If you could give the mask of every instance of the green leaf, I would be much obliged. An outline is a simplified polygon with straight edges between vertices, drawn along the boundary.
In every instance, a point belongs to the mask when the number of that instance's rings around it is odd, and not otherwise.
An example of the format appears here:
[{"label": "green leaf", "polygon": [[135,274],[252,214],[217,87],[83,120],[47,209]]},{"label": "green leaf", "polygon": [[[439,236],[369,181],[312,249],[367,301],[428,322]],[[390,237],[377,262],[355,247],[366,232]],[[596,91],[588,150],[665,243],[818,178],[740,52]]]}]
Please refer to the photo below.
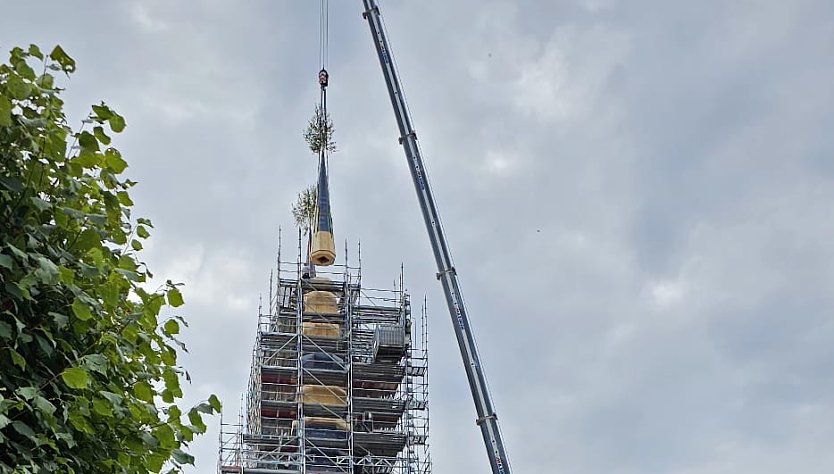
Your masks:
[{"label": "green leaf", "polygon": [[182,394],[179,382],[179,378],[177,373],[170,368],[166,368],[162,375],[165,385],[168,390],[175,396],[181,396]]},{"label": "green leaf", "polygon": [[71,424],[75,429],[88,434],[95,434],[95,431],[89,423],[85,417],[78,412],[71,412],[68,418]]},{"label": "green leaf", "polygon": [[55,323],[58,328],[62,328],[68,324],[69,320],[68,316],[60,313],[52,312],[48,312],[48,315],[52,316]]},{"label": "green leaf", "polygon": [[137,240],[131,240],[131,242],[130,243],[133,250],[138,251],[142,250],[143,247],[141,243]]},{"label": "green leaf", "polygon": [[107,399],[113,407],[120,407],[122,402],[123,398],[122,396],[111,392],[105,391],[101,391],[100,395]]},{"label": "green leaf", "polygon": [[29,48],[28,49],[28,54],[41,60],[45,59],[44,58],[43,54],[38,46],[34,44],[30,44]]},{"label": "green leaf", "polygon": [[0,415],[0,431],[11,423],[11,420],[5,416],[1,414]]},{"label": "green leaf", "polygon": [[51,208],[52,204],[38,196],[33,196],[29,199],[37,209],[42,212],[47,210]]},{"label": "green leaf", "polygon": [[60,276],[58,268],[53,262],[46,258],[38,255],[37,260],[39,267],[35,272],[35,275],[42,283],[51,285],[58,281]]},{"label": "green leaf", "polygon": [[128,207],[133,206],[134,202],[130,199],[129,194],[127,191],[119,191],[118,193],[117,191],[117,196],[120,203],[124,206]]},{"label": "green leaf", "polygon": [[193,409],[189,411],[188,416],[189,420],[193,426],[196,433],[204,433],[206,430],[206,425],[203,423],[201,414],[197,410]]},{"label": "green leaf", "polygon": [[69,285],[74,283],[75,273],[73,269],[67,268],[63,266],[58,267],[59,271],[59,280],[63,283]]},{"label": "green leaf", "polygon": [[70,72],[74,72],[76,68],[76,62],[59,46],[55,46],[55,47],[50,54],[50,58],[57,62],[62,68],[62,70],[68,73]]},{"label": "green leaf", "polygon": [[15,365],[19,366],[21,370],[25,370],[26,362],[24,358],[15,350],[11,348],[8,348],[13,362]]},{"label": "green leaf", "polygon": [[95,152],[99,151],[99,146],[98,141],[94,135],[85,131],[80,133],[77,137],[82,151],[86,151]]},{"label": "green leaf", "polygon": [[4,288],[7,293],[15,299],[22,300],[26,299],[25,295],[17,285],[12,283],[5,283]]},{"label": "green leaf", "polygon": [[142,431],[139,435],[145,446],[151,447],[152,448],[156,448],[159,444],[157,440],[150,433]]},{"label": "green leaf", "polygon": [[100,247],[101,243],[101,237],[95,229],[91,228],[88,228],[81,232],[78,238],[76,243],[76,247],[83,252],[88,250],[94,248]]},{"label": "green leaf", "polygon": [[212,394],[209,398],[208,401],[211,406],[214,410],[217,413],[221,412],[222,408],[222,405],[220,401],[216,395]]},{"label": "green leaf", "polygon": [[66,229],[68,222],[68,218],[66,213],[64,209],[60,209],[55,212],[53,216],[55,221],[56,226],[59,228]]},{"label": "green leaf", "polygon": [[137,235],[141,238],[145,239],[149,237],[150,235],[146,228],[142,225],[138,225],[136,228]]},{"label": "green leaf", "polygon": [[9,95],[13,99],[22,100],[29,97],[31,90],[30,86],[16,75],[10,75],[6,84],[6,89]]},{"label": "green leaf", "polygon": [[85,367],[91,371],[97,372],[103,375],[107,374],[108,359],[104,355],[100,354],[91,354],[84,356],[81,360]]},{"label": "green leaf", "polygon": [[107,417],[112,417],[113,415],[112,409],[107,400],[97,398],[93,400],[93,411],[100,415]]},{"label": "green leaf", "polygon": [[23,59],[18,61],[14,62],[14,70],[23,77],[30,80],[35,80],[35,75],[34,71]]},{"label": "green leaf", "polygon": [[51,335],[48,330],[41,328],[39,330],[44,333],[45,337],[39,334],[35,334],[35,339],[42,352],[47,355],[51,355],[54,350],[55,346],[54,339]]},{"label": "green leaf", "polygon": [[133,271],[121,269],[122,268],[117,268],[115,271],[131,281],[138,281],[140,280],[139,275],[138,273]]},{"label": "green leaf", "polygon": [[[177,307],[181,306],[184,302],[181,294],[179,290],[175,287],[170,289],[167,293],[168,303],[173,307]],[[169,321],[172,322],[174,321]]]},{"label": "green leaf", "polygon": [[27,262],[28,260],[29,255],[16,247],[8,243],[8,247],[12,252],[14,254],[23,262]]},{"label": "green leaf", "polygon": [[164,410],[168,415],[168,419],[169,421],[176,420],[178,421],[182,414],[180,408],[175,405],[171,405]]},{"label": "green leaf", "polygon": [[106,167],[116,174],[120,174],[126,169],[128,165],[126,161],[122,158],[120,153],[116,149],[110,148],[105,151],[105,161]]},{"label": "green leaf", "polygon": [[50,73],[45,73],[37,78],[36,83],[40,88],[47,90],[52,90],[54,87],[54,78]]},{"label": "green leaf", "polygon": [[193,441],[194,430],[193,430],[189,427],[187,425],[183,425],[180,429],[180,433],[183,439],[189,442]]},{"label": "green leaf", "polygon": [[123,329],[123,336],[128,342],[135,343],[138,337],[139,330],[135,324],[130,324]]},{"label": "green leaf", "polygon": [[152,472],[156,472],[160,471],[165,463],[168,459],[168,457],[161,454],[152,454],[147,457],[146,467],[148,471]]},{"label": "green leaf", "polygon": [[74,315],[82,321],[86,321],[92,318],[93,316],[89,306],[77,297],[76,297],[72,304],[72,310]]},{"label": "green leaf", "polygon": [[113,113],[112,111],[106,104],[102,103],[101,105],[92,105],[92,109],[98,119],[105,121],[111,117]]},{"label": "green leaf", "polygon": [[1,254],[0,255],[0,266],[4,267],[8,269],[12,269],[13,260],[12,259],[9,255]]},{"label": "green leaf", "polygon": [[93,133],[96,139],[102,144],[107,145],[111,143],[111,138],[105,134],[103,127],[97,126],[93,128]]},{"label": "green leaf", "polygon": [[175,449],[172,451],[172,455],[175,461],[180,464],[189,464],[193,465],[195,460],[194,456],[186,453],[179,449]]},{"label": "green leaf", "polygon": [[8,323],[0,321],[0,339],[10,339],[12,338],[11,327]]},{"label": "green leaf", "polygon": [[78,367],[72,367],[64,370],[61,374],[62,379],[70,388],[79,389],[86,388],[89,382],[89,374],[84,368]]},{"label": "green leaf", "polygon": [[[172,319],[166,322],[163,327],[164,333],[168,335],[174,335],[178,334],[180,329],[178,322]],[[169,293],[169,301],[170,299],[170,291]]]},{"label": "green leaf", "polygon": [[21,290],[26,291],[30,288],[37,283],[38,279],[33,272],[29,273],[18,281],[17,285]]},{"label": "green leaf", "polygon": [[39,395],[34,397],[33,405],[40,411],[48,415],[53,415],[57,408],[49,401],[43,397]]},{"label": "green leaf", "polygon": [[113,115],[109,118],[109,122],[111,130],[116,133],[119,133],[123,131],[126,125],[125,121],[123,117],[114,112],[113,111]]},{"label": "green leaf", "polygon": [[36,435],[32,428],[20,421],[14,421],[11,426],[20,434],[32,440],[36,439]]},{"label": "green leaf", "polygon": [[163,348],[160,352],[160,356],[162,361],[165,365],[172,366],[176,364],[176,353],[173,349]]},{"label": "green leaf", "polygon": [[30,400],[34,398],[38,391],[37,387],[22,387],[15,390],[16,395],[17,394],[25,400]]},{"label": "green leaf", "polygon": [[120,292],[119,288],[117,284],[112,282],[108,282],[100,287],[100,293],[104,302],[107,307],[112,308],[116,307],[119,302]]},{"label": "green leaf", "polygon": [[133,390],[134,395],[140,400],[145,401],[149,403],[153,403],[153,395],[154,393],[150,385],[145,381],[139,381],[134,385]]},{"label": "green leaf", "polygon": [[11,102],[4,96],[0,96],[0,126],[4,126],[8,127],[12,125],[11,114]]},{"label": "green leaf", "polygon": [[100,161],[100,156],[95,153],[95,152],[88,148],[82,148],[82,150],[77,157],[72,160],[72,163],[82,167],[83,168],[91,168],[98,165]]},{"label": "green leaf", "polygon": [[[17,193],[22,192],[23,186],[19,178],[12,177],[0,176],[0,185],[13,192]],[[2,97],[0,97],[0,101],[2,101]]]}]

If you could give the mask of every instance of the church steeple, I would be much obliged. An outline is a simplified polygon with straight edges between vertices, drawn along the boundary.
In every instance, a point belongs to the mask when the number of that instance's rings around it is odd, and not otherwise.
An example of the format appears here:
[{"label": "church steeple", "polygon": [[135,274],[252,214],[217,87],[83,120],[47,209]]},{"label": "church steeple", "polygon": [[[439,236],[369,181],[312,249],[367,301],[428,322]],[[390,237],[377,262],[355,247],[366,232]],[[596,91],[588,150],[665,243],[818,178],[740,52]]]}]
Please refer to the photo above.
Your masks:
[{"label": "church steeple", "polygon": [[319,82],[321,90],[320,114],[318,112],[318,130],[319,134],[318,149],[319,159],[315,214],[311,235],[310,258],[312,265],[329,266],[334,264],[336,255],[334,242],[327,167],[328,163],[328,156],[331,140],[330,134],[332,130],[329,123],[326,106],[326,90],[329,80],[329,76],[326,70],[322,69],[319,73]]}]

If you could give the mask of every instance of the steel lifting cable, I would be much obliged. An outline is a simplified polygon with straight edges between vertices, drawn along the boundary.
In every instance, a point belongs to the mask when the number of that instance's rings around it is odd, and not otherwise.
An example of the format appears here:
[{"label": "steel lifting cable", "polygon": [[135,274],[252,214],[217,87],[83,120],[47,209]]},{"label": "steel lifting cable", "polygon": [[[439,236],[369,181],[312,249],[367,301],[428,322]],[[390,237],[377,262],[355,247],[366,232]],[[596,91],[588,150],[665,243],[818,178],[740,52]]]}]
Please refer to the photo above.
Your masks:
[{"label": "steel lifting cable", "polygon": [[323,31],[324,37],[324,41],[323,68],[326,68],[329,58],[329,0],[323,0],[324,4],[324,27]]},{"label": "steel lifting cable", "polygon": [[329,34],[329,0],[320,0],[320,35],[319,39],[320,45],[320,64],[322,70],[326,68],[328,50]]},{"label": "steel lifting cable", "polygon": [[326,90],[329,80],[329,75],[326,69],[329,51],[329,0],[320,0],[320,64],[321,68],[319,73],[320,95],[320,111],[319,120],[320,142],[321,146],[320,151],[320,157],[327,161],[327,127],[328,123],[327,116],[327,103]]}]

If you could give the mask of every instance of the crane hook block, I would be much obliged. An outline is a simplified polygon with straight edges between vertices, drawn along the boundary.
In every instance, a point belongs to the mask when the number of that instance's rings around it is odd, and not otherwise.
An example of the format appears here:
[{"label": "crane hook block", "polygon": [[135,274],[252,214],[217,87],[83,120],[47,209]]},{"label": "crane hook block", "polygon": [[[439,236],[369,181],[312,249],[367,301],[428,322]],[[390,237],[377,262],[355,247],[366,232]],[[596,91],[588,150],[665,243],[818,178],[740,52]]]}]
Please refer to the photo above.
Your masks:
[{"label": "crane hook block", "polygon": [[328,72],[324,69],[322,69],[319,73],[318,77],[319,79],[319,83],[322,89],[327,87],[328,86],[329,76]]}]

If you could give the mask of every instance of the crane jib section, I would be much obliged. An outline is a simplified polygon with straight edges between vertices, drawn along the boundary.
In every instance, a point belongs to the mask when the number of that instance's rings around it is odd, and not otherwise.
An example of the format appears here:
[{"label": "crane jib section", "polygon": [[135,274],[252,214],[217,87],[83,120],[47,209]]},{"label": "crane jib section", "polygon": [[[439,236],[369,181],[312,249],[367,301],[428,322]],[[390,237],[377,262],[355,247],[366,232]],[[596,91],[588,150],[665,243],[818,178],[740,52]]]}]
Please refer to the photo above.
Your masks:
[{"label": "crane jib section", "polygon": [[444,291],[476,409],[477,419],[490,460],[493,474],[510,474],[510,468],[503,444],[497,417],[493,408],[465,307],[443,229],[427,177],[414,131],[384,30],[376,0],[363,0],[365,11],[363,15],[369,25],[394,111],[400,134],[399,142],[403,146],[433,250],[438,270],[437,277]]}]

